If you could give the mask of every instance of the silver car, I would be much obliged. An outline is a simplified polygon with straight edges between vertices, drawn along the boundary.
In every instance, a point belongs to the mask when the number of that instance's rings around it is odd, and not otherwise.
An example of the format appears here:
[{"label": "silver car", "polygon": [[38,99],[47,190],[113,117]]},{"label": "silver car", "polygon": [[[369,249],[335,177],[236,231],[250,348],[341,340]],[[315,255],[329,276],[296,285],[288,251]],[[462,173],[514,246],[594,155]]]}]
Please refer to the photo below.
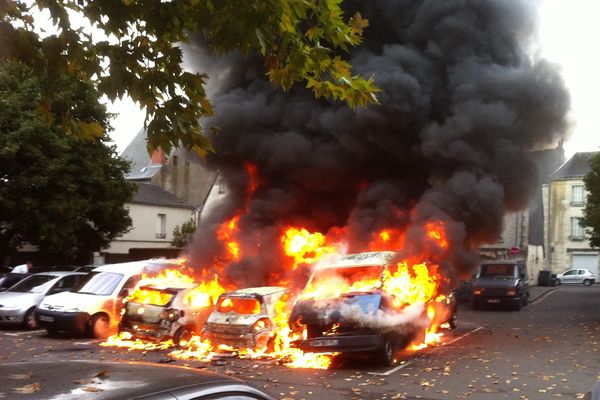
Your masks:
[{"label": "silver car", "polygon": [[558,284],[583,284],[588,286],[593,284],[596,280],[595,276],[590,270],[586,269],[570,269],[556,276]]},{"label": "silver car", "polygon": [[19,324],[31,329],[37,328],[37,324],[34,313],[37,307],[46,295],[67,291],[71,290],[80,280],[87,273],[66,271],[54,271],[34,274],[20,281],[6,291],[0,293],[0,324]]}]

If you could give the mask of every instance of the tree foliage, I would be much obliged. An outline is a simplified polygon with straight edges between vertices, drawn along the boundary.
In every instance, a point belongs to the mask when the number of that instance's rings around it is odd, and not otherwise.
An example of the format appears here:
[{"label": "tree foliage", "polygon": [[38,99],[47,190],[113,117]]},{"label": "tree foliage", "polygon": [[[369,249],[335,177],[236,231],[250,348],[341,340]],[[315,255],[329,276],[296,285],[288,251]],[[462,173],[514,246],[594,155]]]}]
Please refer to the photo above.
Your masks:
[{"label": "tree foliage", "polygon": [[[117,157],[114,147],[107,146],[105,137],[99,136],[90,140],[83,140],[63,133],[64,125],[52,123],[68,113],[74,123],[85,125],[98,125],[104,130],[109,129],[107,109],[98,101],[98,93],[90,84],[72,79],[69,75],[50,78],[38,76],[34,70],[16,61],[0,62],[0,205],[0,258],[10,254],[26,243],[38,246],[40,252],[48,261],[69,262],[77,255],[99,250],[107,245],[114,237],[127,231],[132,222],[123,204],[132,197],[133,187],[123,179],[129,167],[127,163]],[[43,92],[51,96],[42,97]]]},{"label": "tree foliage", "polygon": [[183,248],[189,243],[190,243],[193,235],[196,229],[195,220],[191,219],[180,226],[178,225],[174,228],[173,235],[173,239],[171,243],[173,247]]},{"label": "tree foliage", "polygon": [[588,193],[584,210],[584,216],[582,220],[582,225],[592,229],[587,229],[591,246],[596,247],[600,247],[600,154],[597,154],[590,159],[591,170],[584,178],[585,187]]},{"label": "tree foliage", "polygon": [[[41,0],[34,2],[37,8],[48,11],[57,30],[57,34],[43,35],[37,34],[35,15],[24,0],[0,0],[0,60],[13,58],[26,63],[37,72],[54,76],[68,74],[82,81],[93,80],[100,92],[112,100],[127,95],[145,109],[149,149],[160,146],[167,152],[179,143],[202,154],[210,149],[210,143],[201,133],[200,118],[214,113],[205,93],[206,75],[187,72],[182,67],[182,54],[179,44],[187,42],[191,34],[200,32],[216,52],[225,53],[235,50],[260,52],[265,59],[266,73],[273,84],[285,90],[303,80],[316,96],[346,101],[351,107],[378,102],[374,94],[378,90],[371,79],[352,75],[351,66],[339,54],[361,43],[363,29],[369,24],[358,13],[345,21],[340,5],[342,0],[184,0],[170,1],[148,0]],[[102,135],[97,124],[82,125],[70,114],[57,115],[69,132],[82,137]],[[75,26],[74,21],[81,18],[106,36],[101,41],[93,37],[91,30]]]}]

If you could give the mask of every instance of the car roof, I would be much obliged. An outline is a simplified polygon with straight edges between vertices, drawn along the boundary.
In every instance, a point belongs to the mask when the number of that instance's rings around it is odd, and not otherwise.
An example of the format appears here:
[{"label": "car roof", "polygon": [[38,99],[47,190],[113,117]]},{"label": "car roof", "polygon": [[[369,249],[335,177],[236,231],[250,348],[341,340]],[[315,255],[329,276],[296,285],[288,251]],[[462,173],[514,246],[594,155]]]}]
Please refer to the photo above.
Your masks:
[{"label": "car roof", "polygon": [[328,258],[319,263],[315,267],[315,269],[345,268],[352,267],[375,266],[382,266],[387,265],[395,261],[395,259],[399,257],[399,253],[392,251],[381,251],[379,252],[367,252],[351,254],[348,254],[333,258]]},{"label": "car roof", "polygon": [[107,264],[94,268],[93,271],[107,272],[126,273],[132,274],[144,272],[155,272],[170,267],[175,267],[177,265],[173,260],[161,259],[148,259],[150,260],[145,260],[112,264]]},{"label": "car roof", "polygon": [[[26,395],[27,399],[41,399],[60,398],[65,400],[86,398],[92,393],[94,399],[118,399],[143,397],[147,395],[180,391],[190,392],[194,388],[206,390],[226,386],[250,388],[254,394],[266,394],[232,377],[191,368],[139,362],[112,362],[85,360],[69,361],[41,361],[3,364],[0,376],[0,386],[3,392],[16,393],[17,388],[38,383],[39,391]],[[14,376],[23,376],[27,378],[15,379]]]},{"label": "car roof", "polygon": [[49,271],[47,272],[42,272],[33,274],[32,276],[39,275],[52,275],[50,276],[60,277],[72,275],[86,275],[88,274],[84,272],[64,271]]},{"label": "car roof", "polygon": [[263,296],[286,291],[289,289],[285,287],[273,286],[267,286],[265,287],[257,287],[241,289],[226,293],[224,295],[234,295],[238,294],[243,295],[259,295]]}]

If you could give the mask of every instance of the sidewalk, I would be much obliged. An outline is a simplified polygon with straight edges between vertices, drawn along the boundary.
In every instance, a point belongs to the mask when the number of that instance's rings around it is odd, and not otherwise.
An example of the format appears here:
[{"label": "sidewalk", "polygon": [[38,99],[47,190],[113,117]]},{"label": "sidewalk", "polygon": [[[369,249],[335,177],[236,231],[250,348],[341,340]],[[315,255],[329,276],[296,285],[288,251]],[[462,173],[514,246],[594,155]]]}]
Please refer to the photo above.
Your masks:
[{"label": "sidewalk", "polygon": [[528,300],[530,302],[534,301],[535,300],[541,296],[551,291],[557,290],[559,286],[550,287],[540,286],[530,286],[530,296]]}]

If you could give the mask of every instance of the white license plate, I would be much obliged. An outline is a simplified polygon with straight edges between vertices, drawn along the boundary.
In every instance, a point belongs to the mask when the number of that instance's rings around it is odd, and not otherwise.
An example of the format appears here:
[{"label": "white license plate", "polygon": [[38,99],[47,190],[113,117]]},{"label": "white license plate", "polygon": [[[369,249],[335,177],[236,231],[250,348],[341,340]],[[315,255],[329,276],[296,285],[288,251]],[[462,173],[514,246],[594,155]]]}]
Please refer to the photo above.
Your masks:
[{"label": "white license plate", "polygon": [[39,316],[39,320],[48,322],[52,322],[54,321],[54,317],[49,316],[45,316],[41,315]]},{"label": "white license plate", "polygon": [[326,339],[322,340],[314,340],[310,342],[310,345],[314,347],[321,347],[334,346],[338,345],[339,341],[336,339]]},{"label": "white license plate", "polygon": [[500,299],[488,299],[487,302],[489,303],[493,303],[495,304],[500,303]]}]

